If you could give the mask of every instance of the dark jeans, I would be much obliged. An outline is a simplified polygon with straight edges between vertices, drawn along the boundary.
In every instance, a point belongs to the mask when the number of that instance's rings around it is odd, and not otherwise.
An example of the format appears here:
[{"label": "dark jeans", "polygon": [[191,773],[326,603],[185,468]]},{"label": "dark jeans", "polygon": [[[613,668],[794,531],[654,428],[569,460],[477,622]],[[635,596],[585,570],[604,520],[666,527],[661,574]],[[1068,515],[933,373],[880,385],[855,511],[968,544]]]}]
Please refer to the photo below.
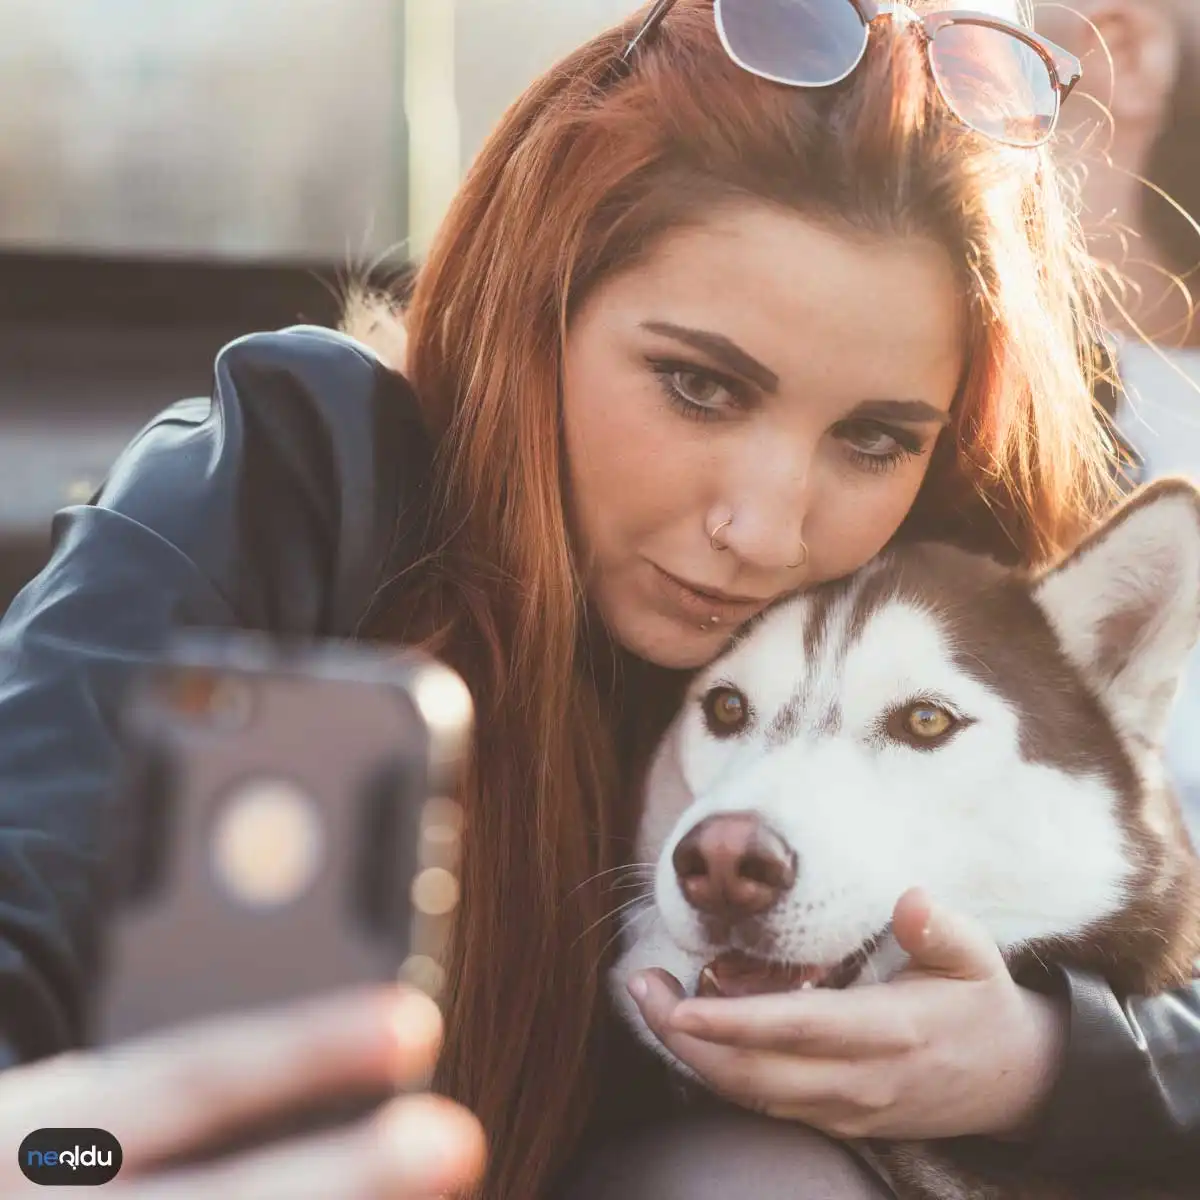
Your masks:
[{"label": "dark jeans", "polygon": [[568,1175],[566,1183],[552,1200],[891,1200],[892,1194],[847,1148],[803,1126],[761,1117],[734,1108],[689,1113],[644,1127],[585,1156]]}]

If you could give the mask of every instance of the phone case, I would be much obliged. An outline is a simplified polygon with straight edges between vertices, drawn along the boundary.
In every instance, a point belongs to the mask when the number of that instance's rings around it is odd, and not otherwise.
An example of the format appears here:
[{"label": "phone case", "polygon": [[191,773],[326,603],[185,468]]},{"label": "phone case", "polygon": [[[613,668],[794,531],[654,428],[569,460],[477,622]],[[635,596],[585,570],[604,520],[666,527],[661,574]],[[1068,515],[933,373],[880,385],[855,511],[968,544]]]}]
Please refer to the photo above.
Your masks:
[{"label": "phone case", "polygon": [[425,655],[343,643],[286,646],[253,634],[187,634],[130,690],[123,727],[127,758],[119,861],[99,993],[91,1015],[91,1042],[102,1044],[227,1011],[274,1004],[367,982],[405,977],[438,998],[441,958],[458,898],[458,847],[462,816],[454,794],[473,719],[469,694],[458,675]]}]

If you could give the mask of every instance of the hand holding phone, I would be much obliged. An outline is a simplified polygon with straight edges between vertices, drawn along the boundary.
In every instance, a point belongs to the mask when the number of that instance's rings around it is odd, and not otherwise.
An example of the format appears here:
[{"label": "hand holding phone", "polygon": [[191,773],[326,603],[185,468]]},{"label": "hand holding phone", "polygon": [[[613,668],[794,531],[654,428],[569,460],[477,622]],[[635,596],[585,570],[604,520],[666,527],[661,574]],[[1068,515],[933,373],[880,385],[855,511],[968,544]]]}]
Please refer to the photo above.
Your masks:
[{"label": "hand holding phone", "polygon": [[[368,987],[311,1000],[179,1026],[111,1048],[104,1056],[88,1050],[0,1072],[0,1142],[16,1149],[35,1129],[104,1129],[116,1137],[122,1150],[117,1175],[104,1189],[128,1200],[330,1200],[408,1200],[456,1192],[479,1182],[486,1153],[482,1129],[469,1113],[441,1098],[414,1094],[392,1101],[368,1119],[278,1146],[253,1149],[202,1168],[194,1166],[212,1140],[318,1097],[417,1082],[431,1072],[442,1028],[437,1006],[416,990]],[[0,1158],[0,1200],[30,1195],[30,1182],[18,1153]],[[197,1090],[179,1086],[180,1079],[203,1081]],[[52,1170],[34,1182],[51,1183]]]},{"label": "hand holding phone", "polygon": [[[459,676],[427,656],[337,643],[286,647],[254,635],[221,633],[182,636],[131,691],[125,711],[127,829],[100,989],[91,1017],[91,1041],[106,1046],[180,1023],[291,1002],[357,985],[405,979],[438,998],[444,949],[458,902],[458,851],[462,814],[454,794],[469,740],[472,715],[469,695]],[[243,1129],[241,1141],[221,1144],[219,1151],[349,1119],[380,1102],[381,1093],[293,1118],[271,1128]]]}]

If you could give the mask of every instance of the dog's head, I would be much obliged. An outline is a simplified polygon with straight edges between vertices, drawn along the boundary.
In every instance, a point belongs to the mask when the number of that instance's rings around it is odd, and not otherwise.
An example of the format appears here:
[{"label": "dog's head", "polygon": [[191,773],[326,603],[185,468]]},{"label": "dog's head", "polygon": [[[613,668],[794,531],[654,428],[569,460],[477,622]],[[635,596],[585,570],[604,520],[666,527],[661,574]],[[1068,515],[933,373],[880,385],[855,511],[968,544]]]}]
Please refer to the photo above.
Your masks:
[{"label": "dog's head", "polygon": [[1144,990],[1184,976],[1198,949],[1195,863],[1161,764],[1161,746],[1179,677],[1200,633],[1200,496],[1190,485],[1172,480],[1145,489],[1062,563],[1035,577],[946,546],[899,548],[851,578],[787,601],[766,614],[696,679],[649,772],[636,857],[654,868],[653,896],[624,917],[624,953],[614,972],[614,994],[636,1027],[642,1024],[622,985],[637,968],[663,967],[694,993],[714,959],[733,980],[742,970],[764,987],[764,963],[775,964],[773,987],[842,986],[888,976],[902,964],[888,926],[899,895],[916,885],[984,923],[1014,963],[1026,955],[1102,970],[1119,986]]}]

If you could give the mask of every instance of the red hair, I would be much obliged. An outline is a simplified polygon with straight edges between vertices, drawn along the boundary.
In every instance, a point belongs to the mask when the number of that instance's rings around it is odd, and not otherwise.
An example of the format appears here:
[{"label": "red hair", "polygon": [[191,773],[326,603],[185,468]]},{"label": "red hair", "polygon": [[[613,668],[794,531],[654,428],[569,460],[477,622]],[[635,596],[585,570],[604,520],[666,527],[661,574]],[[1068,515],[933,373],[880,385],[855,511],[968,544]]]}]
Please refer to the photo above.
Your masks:
[{"label": "red hair", "polygon": [[[603,953],[614,932],[596,876],[619,863],[632,825],[639,753],[617,728],[621,718],[648,743],[670,717],[674,682],[604,650],[602,635],[589,631],[565,515],[558,401],[565,329],[583,297],[612,273],[629,268],[667,231],[705,218],[717,206],[753,199],[793,211],[854,236],[928,234],[949,248],[969,297],[969,364],[943,451],[937,456],[908,528],[967,538],[982,548],[1032,563],[1060,552],[1112,498],[1106,447],[1092,407],[1089,344],[1095,307],[1082,240],[1046,152],[1004,150],[961,128],[941,105],[915,39],[879,22],[863,65],[839,88],[801,91],[761,82],[729,61],[715,35],[711,0],[682,0],[623,79],[612,71],[637,19],[591,41],[532,85],[503,118],[471,168],[422,268],[408,314],[408,370],[439,446],[429,556],[401,581],[383,635],[426,644],[462,672],[476,697],[478,729],[468,784],[463,903],[449,971],[447,1038],[437,1086],[479,1113],[493,1141],[486,1196],[530,1200],[569,1153],[588,1115],[598,1058]],[[664,684],[656,700],[632,686],[631,670]]]}]

